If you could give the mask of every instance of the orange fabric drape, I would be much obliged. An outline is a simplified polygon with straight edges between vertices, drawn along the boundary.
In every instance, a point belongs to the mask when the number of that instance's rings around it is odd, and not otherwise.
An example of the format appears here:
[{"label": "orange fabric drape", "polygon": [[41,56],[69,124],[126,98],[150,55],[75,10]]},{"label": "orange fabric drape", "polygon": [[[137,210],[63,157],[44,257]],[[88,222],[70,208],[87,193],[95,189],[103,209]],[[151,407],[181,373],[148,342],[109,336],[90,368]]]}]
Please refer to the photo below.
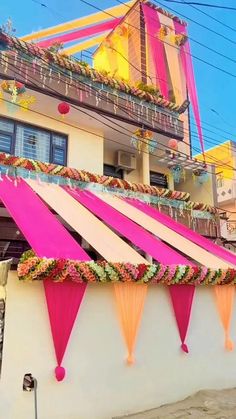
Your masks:
[{"label": "orange fabric drape", "polygon": [[234,285],[222,285],[220,286],[216,286],[214,287],[215,291],[217,306],[217,307],[222,324],[224,328],[225,334],[225,348],[230,351],[233,350],[234,345],[231,339],[230,338],[230,326],[233,308],[234,298],[234,291],[235,293]]},{"label": "orange fabric drape", "polygon": [[120,283],[114,284],[114,287],[116,299],[121,325],[122,330],[127,347],[128,351],[127,363],[131,365],[134,363],[134,357],[133,353],[134,351],[137,334],[143,310],[147,289],[147,284],[137,284],[129,282],[124,283]]}]

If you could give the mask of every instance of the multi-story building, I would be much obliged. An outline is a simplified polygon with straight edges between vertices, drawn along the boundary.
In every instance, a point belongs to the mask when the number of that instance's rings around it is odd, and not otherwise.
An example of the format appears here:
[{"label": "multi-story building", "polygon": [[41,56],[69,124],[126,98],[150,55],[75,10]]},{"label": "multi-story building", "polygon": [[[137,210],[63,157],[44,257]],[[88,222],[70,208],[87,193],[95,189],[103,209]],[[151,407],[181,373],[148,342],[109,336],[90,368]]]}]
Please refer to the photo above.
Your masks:
[{"label": "multi-story building", "polygon": [[[205,288],[197,294],[198,314],[192,323],[201,322],[190,339],[195,351],[187,361],[173,348],[179,340],[164,287],[149,291],[146,315],[140,331],[146,345],[137,347],[138,363],[129,370],[119,362],[123,348],[113,316],[112,284],[101,287],[89,285],[80,313],[80,327],[74,329],[69,352],[63,359],[69,371],[64,383],[57,384],[50,372],[55,361],[46,311],[43,286],[37,279],[44,263],[57,268],[52,279],[45,274],[44,284],[57,362],[56,375],[59,382],[63,377],[62,361],[75,318],[91,275],[87,274],[72,282],[74,289],[69,288],[74,270],[63,283],[66,260],[75,258],[79,264],[93,258],[99,278],[100,261],[130,263],[126,268],[136,294],[127,289],[129,304],[125,304],[116,286],[116,300],[124,303],[122,326],[128,351],[128,362],[133,363],[134,344],[145,296],[146,284],[133,284],[133,271],[141,275],[146,264],[154,261],[164,274],[160,276],[162,283],[172,285],[180,281],[183,286],[169,287],[183,351],[188,351],[185,341],[196,282],[233,278],[233,272],[224,272],[235,263],[235,256],[213,243],[219,235],[219,218],[212,191],[215,180],[214,169],[192,158],[188,125],[188,98],[185,75],[181,66],[180,53],[186,39],[185,28],[181,34],[178,27],[186,28],[184,22],[147,2],[137,1],[98,48],[94,56],[94,68],[74,58],[1,33],[0,38],[0,68],[1,90],[0,113],[0,256],[2,260],[12,258],[13,269],[24,251],[32,247],[37,256],[27,254],[18,272],[20,278],[35,279],[34,283],[20,283],[14,268],[8,276],[5,327],[2,364],[0,409],[6,419],[20,419],[32,415],[33,404],[28,394],[21,392],[24,374],[31,373],[39,380],[39,409],[41,418],[62,418],[105,419],[120,414],[144,409],[175,400],[203,387],[220,387],[234,384],[234,374],[222,351],[215,343],[222,332],[211,327],[215,322],[211,291]],[[158,60],[148,39],[151,22],[147,17],[149,13],[158,15],[157,40],[162,43],[163,61],[167,70],[157,74]],[[2,337],[6,279],[0,278],[0,324]],[[124,327],[135,311],[131,331]],[[215,363],[222,364],[221,372],[215,372]],[[181,314],[184,319],[184,334],[179,322]],[[215,335],[207,341],[210,327]],[[161,384],[156,387],[156,377],[162,377]],[[27,277],[26,270],[38,263]],[[214,353],[215,358],[214,366],[208,360]],[[155,318],[163,319],[156,328]],[[122,268],[119,279],[125,280]],[[115,281],[115,271],[111,275],[111,282]],[[155,77],[158,82],[150,83]]]}]

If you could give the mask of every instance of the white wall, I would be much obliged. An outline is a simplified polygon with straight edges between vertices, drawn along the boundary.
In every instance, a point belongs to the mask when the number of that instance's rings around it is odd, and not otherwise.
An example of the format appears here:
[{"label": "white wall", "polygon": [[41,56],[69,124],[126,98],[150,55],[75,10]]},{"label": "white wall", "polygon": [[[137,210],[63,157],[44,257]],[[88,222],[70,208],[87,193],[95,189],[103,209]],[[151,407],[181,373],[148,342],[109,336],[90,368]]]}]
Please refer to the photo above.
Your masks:
[{"label": "white wall", "polygon": [[[33,283],[25,284],[18,281],[15,274],[11,273],[7,288],[7,306],[2,376],[0,382],[0,417],[6,419],[24,419],[33,417],[33,394],[22,392],[23,374],[30,372],[38,379],[39,419],[109,419],[115,416],[154,407],[183,398],[200,389],[207,388],[223,388],[236,386],[236,352],[229,353],[224,350],[224,337],[214,302],[212,288],[198,288],[193,308],[192,319],[187,341],[191,352],[188,356],[180,351],[180,343],[167,292],[164,288],[157,286],[149,287],[144,313],[136,348],[136,364],[129,368],[125,363],[126,350],[118,323],[112,285],[90,285],[81,308],[63,363],[68,372],[64,381],[59,383],[54,379],[53,370],[56,365],[42,283]],[[235,324],[236,316],[234,311],[233,325]],[[232,336],[235,340],[236,331]]]}]

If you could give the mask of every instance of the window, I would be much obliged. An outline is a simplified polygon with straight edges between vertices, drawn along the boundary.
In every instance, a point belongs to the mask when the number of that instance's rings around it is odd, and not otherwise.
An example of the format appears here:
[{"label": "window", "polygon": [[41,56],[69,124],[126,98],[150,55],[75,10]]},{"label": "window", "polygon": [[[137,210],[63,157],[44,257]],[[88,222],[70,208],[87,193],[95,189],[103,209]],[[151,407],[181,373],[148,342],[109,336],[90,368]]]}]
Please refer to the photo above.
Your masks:
[{"label": "window", "polygon": [[9,120],[0,117],[0,152],[4,152],[31,159],[63,165],[66,165],[67,155],[67,137],[59,134],[36,127]]},{"label": "window", "polygon": [[167,176],[165,174],[152,171],[150,173],[150,185],[162,188],[168,188],[168,183]]},{"label": "window", "polygon": [[104,164],[104,175],[113,177],[123,179],[123,171],[124,170],[120,169],[118,171],[116,167],[112,165]]}]

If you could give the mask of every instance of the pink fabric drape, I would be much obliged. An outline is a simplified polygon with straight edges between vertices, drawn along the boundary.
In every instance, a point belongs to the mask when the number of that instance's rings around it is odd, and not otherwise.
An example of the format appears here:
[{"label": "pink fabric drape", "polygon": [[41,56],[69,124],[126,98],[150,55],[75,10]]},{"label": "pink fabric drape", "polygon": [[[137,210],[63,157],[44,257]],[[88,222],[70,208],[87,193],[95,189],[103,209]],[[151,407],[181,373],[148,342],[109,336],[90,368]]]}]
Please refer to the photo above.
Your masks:
[{"label": "pink fabric drape", "polygon": [[74,40],[77,40],[82,38],[89,37],[108,30],[111,30],[117,26],[121,20],[121,18],[117,18],[111,20],[107,22],[105,22],[72,32],[45,40],[37,43],[37,46],[44,48],[47,48],[51,46],[56,43],[62,44],[70,42]]},{"label": "pink fabric drape", "polygon": [[157,77],[156,84],[160,85],[160,90],[164,98],[168,99],[168,78],[166,65],[165,58],[165,51],[163,43],[159,38],[159,30],[161,29],[161,25],[159,17],[157,11],[147,5],[142,4],[142,8],[144,15],[145,20],[146,30],[148,41],[153,59],[154,67],[155,65],[156,79]]},{"label": "pink fabric drape", "polygon": [[[194,115],[197,127],[202,152],[204,155],[204,142],[201,122],[199,106],[198,98],[195,80],[193,65],[192,61],[190,44],[188,40],[184,45],[180,47],[180,55],[184,73],[185,74],[186,82]],[[187,35],[186,27],[180,23],[176,21],[174,21],[175,30],[176,34],[182,34]]]},{"label": "pink fabric drape", "polygon": [[[0,198],[27,240],[38,256],[52,258],[68,258],[80,260],[90,260],[88,256],[72,237],[29,186],[22,179],[16,187],[13,182],[4,177],[0,185]],[[60,381],[64,378],[65,370],[61,365],[63,358],[76,317],[86,288],[86,284],[77,284],[70,282],[58,283],[54,283],[50,280],[44,280],[44,286],[51,328],[58,365],[55,370],[57,380]]]},{"label": "pink fabric drape", "polygon": [[170,228],[174,231],[180,234],[187,239],[203,248],[211,253],[224,260],[236,266],[236,256],[225,249],[213,243],[209,240],[185,226],[177,222],[170,217],[160,212],[156,209],[140,201],[136,200],[128,200],[128,202],[148,215]]},{"label": "pink fabric drape", "polygon": [[175,315],[176,319],[182,344],[181,347],[182,350],[187,353],[189,352],[188,347],[185,342],[187,332],[191,313],[193,299],[195,290],[195,286],[183,285],[174,285],[170,287],[170,294]]},{"label": "pink fabric drape", "polygon": [[44,280],[44,286],[52,334],[56,356],[58,365],[55,369],[55,374],[58,381],[63,381],[65,374],[65,370],[61,365],[65,352],[77,315],[79,309],[86,289],[86,284],[84,283],[79,284],[71,281],[66,281],[62,283],[56,283],[49,279]]},{"label": "pink fabric drape", "polygon": [[[78,201],[113,228],[150,255],[163,264],[192,264],[189,260],[153,236],[141,227],[136,224],[90,192],[88,191],[83,192],[78,190],[72,191],[67,187],[64,188]],[[189,302],[193,300],[195,286],[183,285],[181,286],[170,286],[169,290],[176,320],[179,330],[182,344],[181,347],[183,351],[188,352],[188,349],[185,340],[190,319],[191,309]],[[178,300],[180,299],[182,303],[181,307],[178,306]]]}]

